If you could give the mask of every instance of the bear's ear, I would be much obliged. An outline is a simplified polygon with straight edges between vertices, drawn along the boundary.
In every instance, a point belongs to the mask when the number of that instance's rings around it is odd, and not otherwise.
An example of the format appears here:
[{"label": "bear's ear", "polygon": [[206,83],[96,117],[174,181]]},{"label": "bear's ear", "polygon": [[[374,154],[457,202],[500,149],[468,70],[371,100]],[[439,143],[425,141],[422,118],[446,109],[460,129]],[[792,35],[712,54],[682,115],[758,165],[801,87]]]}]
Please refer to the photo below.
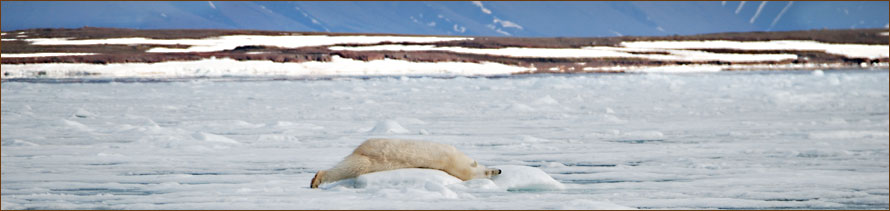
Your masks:
[{"label": "bear's ear", "polygon": [[477,161],[474,161],[471,165],[471,167],[477,167],[478,165]]}]

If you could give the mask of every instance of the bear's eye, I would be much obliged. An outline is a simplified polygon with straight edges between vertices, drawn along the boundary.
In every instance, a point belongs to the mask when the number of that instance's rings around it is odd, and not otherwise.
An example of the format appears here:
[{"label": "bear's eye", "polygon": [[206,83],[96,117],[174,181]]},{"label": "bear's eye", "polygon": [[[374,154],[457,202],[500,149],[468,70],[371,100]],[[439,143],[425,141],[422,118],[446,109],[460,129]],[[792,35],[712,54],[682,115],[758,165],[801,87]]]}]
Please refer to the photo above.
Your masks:
[{"label": "bear's eye", "polygon": [[478,165],[479,164],[475,161],[469,166],[473,167],[477,167]]}]

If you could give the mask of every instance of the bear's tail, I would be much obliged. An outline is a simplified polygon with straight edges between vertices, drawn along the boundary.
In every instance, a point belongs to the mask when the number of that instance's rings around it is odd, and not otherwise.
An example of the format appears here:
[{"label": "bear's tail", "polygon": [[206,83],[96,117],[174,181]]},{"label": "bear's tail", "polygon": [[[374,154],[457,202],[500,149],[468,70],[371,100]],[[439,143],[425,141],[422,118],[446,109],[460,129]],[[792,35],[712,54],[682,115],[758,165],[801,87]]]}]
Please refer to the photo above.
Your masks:
[{"label": "bear's tail", "polygon": [[321,170],[317,172],[311,181],[310,188],[313,189],[317,189],[320,184],[321,184],[321,180],[326,172],[323,170]]}]

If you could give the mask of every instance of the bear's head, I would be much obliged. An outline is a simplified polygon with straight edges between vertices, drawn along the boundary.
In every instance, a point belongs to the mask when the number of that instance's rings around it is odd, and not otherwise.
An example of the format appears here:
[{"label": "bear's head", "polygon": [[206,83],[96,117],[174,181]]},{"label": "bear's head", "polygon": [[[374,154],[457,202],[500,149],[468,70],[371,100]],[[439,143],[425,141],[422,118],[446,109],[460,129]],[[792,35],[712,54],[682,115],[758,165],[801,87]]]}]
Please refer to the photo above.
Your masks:
[{"label": "bear's head", "polygon": [[488,168],[482,165],[479,165],[476,161],[472,161],[474,162],[470,164],[471,170],[472,179],[485,178],[490,178],[497,175],[501,174],[502,171],[500,169],[492,168]]}]

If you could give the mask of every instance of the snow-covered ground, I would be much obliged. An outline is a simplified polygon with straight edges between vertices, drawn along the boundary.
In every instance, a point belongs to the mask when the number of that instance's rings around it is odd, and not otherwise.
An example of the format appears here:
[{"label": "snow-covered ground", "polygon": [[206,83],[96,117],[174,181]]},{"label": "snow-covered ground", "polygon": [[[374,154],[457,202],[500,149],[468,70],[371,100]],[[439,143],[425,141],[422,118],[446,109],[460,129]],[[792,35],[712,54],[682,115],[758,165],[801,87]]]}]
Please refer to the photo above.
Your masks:
[{"label": "snow-covered ground", "polygon": [[295,63],[284,63],[265,60],[239,61],[228,58],[213,58],[194,61],[172,61],[153,63],[123,63],[101,64],[73,63],[2,64],[2,78],[35,78],[39,77],[50,78],[109,77],[126,78],[171,78],[194,77],[246,77],[269,76],[295,77],[336,76],[414,75],[508,75],[513,73],[532,70],[532,68],[509,65],[491,62],[474,63],[470,62],[413,62],[402,60],[389,59],[366,61],[344,58],[334,55],[330,62],[320,62],[314,61]]},{"label": "snow-covered ground", "polygon": [[823,51],[828,53],[841,55],[852,58],[867,58],[871,59],[880,58],[885,58],[890,56],[890,46],[884,45],[848,44],[825,43],[813,41],[797,40],[749,41],[706,40],[708,41],[650,41],[622,42],[620,45],[631,48],[662,49],[729,49],[752,50],[793,50],[816,51]]},{"label": "snow-covered ground", "polygon": [[32,57],[50,57],[71,56],[80,56],[91,55],[95,55],[95,53],[13,53],[9,54],[0,54],[0,57],[7,58],[13,58]]},{"label": "snow-covered ground", "polygon": [[[538,58],[636,58],[656,60],[679,61],[718,61],[741,62],[773,61],[792,60],[797,59],[797,55],[793,54],[744,54],[714,53],[702,51],[688,50],[668,50],[653,48],[626,48],[595,46],[580,48],[524,48],[512,47],[492,49],[457,47],[439,47],[432,45],[373,45],[371,46],[360,46],[356,47],[334,46],[328,48],[332,50],[361,51],[444,51],[469,54],[480,54],[515,57]],[[634,54],[630,52],[660,52],[668,54]]]},{"label": "snow-covered ground", "polygon": [[39,38],[23,39],[34,45],[95,45],[110,44],[127,45],[144,44],[167,45],[191,45],[191,47],[184,49],[159,47],[148,50],[148,52],[160,53],[181,52],[210,52],[215,51],[230,50],[240,46],[260,45],[269,46],[274,46],[286,48],[295,48],[311,46],[318,46],[349,43],[362,44],[370,44],[384,42],[413,42],[418,43],[463,40],[469,40],[474,38],[466,37],[401,36],[341,36],[307,35],[268,36],[254,35],[231,35],[198,39],[155,39],[139,37],[100,39],[86,39],[52,38]]},{"label": "snow-covered ground", "polygon": [[[824,43],[813,41],[787,40],[761,41],[741,41],[709,40],[707,41],[653,41],[621,42],[622,47],[615,47],[593,46],[581,48],[514,48],[487,49],[456,47],[439,47],[432,45],[378,45],[353,47],[337,46],[329,47],[332,50],[367,51],[447,51],[460,53],[493,55],[517,57],[554,58],[637,58],[656,60],[687,61],[719,61],[742,62],[794,60],[798,55],[777,53],[746,54],[726,53],[713,53],[697,50],[685,50],[689,49],[728,49],[751,50],[795,50],[818,51],[841,55],[853,58],[868,58],[872,59],[889,57],[890,45],[842,44]],[[669,54],[635,54],[631,52],[660,52]]]},{"label": "snow-covered ground", "polygon": [[[269,81],[219,79],[153,83],[2,83],[2,209],[495,209],[599,209],[642,208],[697,209],[703,208],[760,209],[888,209],[888,71],[874,71],[810,71],[659,74],[540,75],[499,78],[393,78]],[[429,140],[453,145],[484,165],[502,168],[505,174],[492,180],[459,181],[432,170],[410,169],[373,174],[311,190],[308,186],[315,171],[333,166],[361,142],[370,137],[393,137]]]}]

